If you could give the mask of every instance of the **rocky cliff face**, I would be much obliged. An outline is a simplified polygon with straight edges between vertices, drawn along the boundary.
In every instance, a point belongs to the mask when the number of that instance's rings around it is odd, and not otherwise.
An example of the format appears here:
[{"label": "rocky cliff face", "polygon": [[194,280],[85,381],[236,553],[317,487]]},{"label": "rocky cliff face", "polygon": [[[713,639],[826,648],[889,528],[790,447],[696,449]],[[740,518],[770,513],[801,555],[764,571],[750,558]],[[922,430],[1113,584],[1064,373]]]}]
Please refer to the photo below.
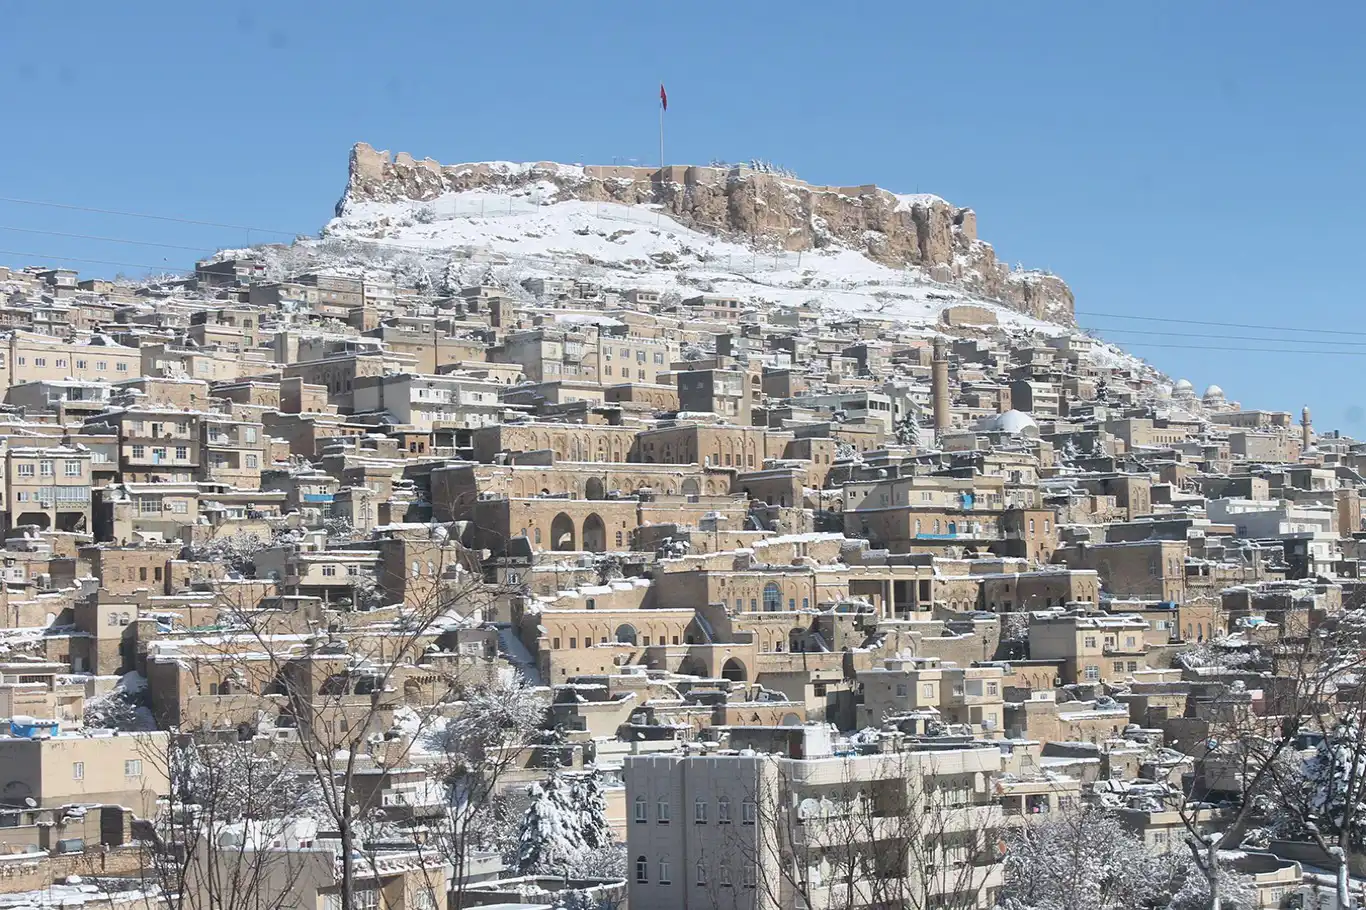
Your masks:
[{"label": "rocky cliff face", "polygon": [[899,268],[919,268],[933,280],[957,286],[1037,318],[1068,324],[1074,323],[1072,292],[1060,278],[1039,271],[1013,270],[997,259],[991,245],[978,239],[975,211],[954,206],[933,195],[898,195],[875,186],[825,187],[742,167],[728,168],[671,166],[664,168],[567,166],[549,162],[514,164],[497,162],[451,165],[378,151],[363,142],[352,149],[347,190],[338,208],[339,215],[348,201],[427,201],[446,193],[471,190],[510,191],[534,184],[549,194],[546,201],[575,200],[660,205],[672,217],[693,228],[744,239],[756,245],[793,251],[837,247],[860,251],[877,262]]}]

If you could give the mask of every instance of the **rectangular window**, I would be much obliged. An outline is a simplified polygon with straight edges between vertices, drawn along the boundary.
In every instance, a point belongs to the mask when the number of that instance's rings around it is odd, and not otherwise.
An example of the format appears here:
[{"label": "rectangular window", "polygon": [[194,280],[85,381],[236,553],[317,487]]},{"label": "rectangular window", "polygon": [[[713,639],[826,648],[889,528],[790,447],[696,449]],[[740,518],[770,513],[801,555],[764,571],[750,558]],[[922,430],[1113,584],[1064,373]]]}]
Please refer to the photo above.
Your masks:
[{"label": "rectangular window", "polygon": [[671,809],[670,804],[667,799],[659,799],[657,806],[657,820],[659,824],[669,824],[671,817]]},{"label": "rectangular window", "polygon": [[17,473],[19,477],[28,477],[30,478],[35,476],[35,466],[31,463],[20,463],[17,467]]},{"label": "rectangular window", "polygon": [[189,456],[188,447],[184,446],[178,446],[176,449],[176,459],[181,460],[187,460]]},{"label": "rectangular window", "polygon": [[326,565],[322,567],[322,575],[326,577],[332,577],[336,575],[336,566]]},{"label": "rectangular window", "polygon": [[116,364],[116,372],[129,372],[129,366],[127,362],[120,362]]},{"label": "rectangular window", "polygon": [[78,359],[75,363],[76,369],[81,370],[87,369],[87,361],[82,359]]},{"label": "rectangular window", "polygon": [[44,460],[40,462],[40,475],[46,477],[50,477],[54,475],[54,462],[50,460]]},{"label": "rectangular window", "polygon": [[742,803],[742,825],[751,825],[755,824],[756,814],[756,805],[753,800],[747,799]]},{"label": "rectangular window", "polygon": [[78,461],[66,461],[64,464],[64,475],[67,477],[79,477],[81,474],[81,463]]},{"label": "rectangular window", "polygon": [[896,695],[899,697],[905,697],[908,693],[908,689],[906,683],[898,683],[896,686]]},{"label": "rectangular window", "polygon": [[245,456],[245,468],[257,468],[259,464],[258,456],[253,454],[249,454]]},{"label": "rectangular window", "polygon": [[131,447],[131,457],[135,459],[143,459],[145,456],[145,446],[136,444]]},{"label": "rectangular window", "polygon": [[706,824],[708,813],[708,802],[699,798],[695,803],[695,824]]},{"label": "rectangular window", "polygon": [[102,372],[107,370],[107,362],[103,361],[96,361],[96,370]]},{"label": "rectangular window", "polygon": [[72,780],[84,780],[84,762],[72,762]]},{"label": "rectangular window", "polygon": [[142,774],[142,763],[140,759],[130,759],[124,761],[124,771],[125,777],[140,777]]}]

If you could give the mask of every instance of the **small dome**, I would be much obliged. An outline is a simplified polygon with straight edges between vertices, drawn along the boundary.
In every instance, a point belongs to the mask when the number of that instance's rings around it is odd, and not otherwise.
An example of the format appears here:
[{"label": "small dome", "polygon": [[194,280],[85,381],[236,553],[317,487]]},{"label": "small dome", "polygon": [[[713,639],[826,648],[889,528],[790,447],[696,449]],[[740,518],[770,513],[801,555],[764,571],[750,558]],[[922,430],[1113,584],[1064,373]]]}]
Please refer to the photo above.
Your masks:
[{"label": "small dome", "polygon": [[1211,384],[1205,391],[1203,397],[1207,400],[1213,399],[1220,400],[1224,400],[1224,391],[1217,385]]},{"label": "small dome", "polygon": [[985,418],[979,425],[982,430],[993,432],[999,432],[1014,435],[1037,434],[1038,430],[1037,424],[1029,414],[1013,409],[1003,413]]},{"label": "small dome", "polygon": [[1188,392],[1193,392],[1193,385],[1189,380],[1183,379],[1178,379],[1173,386],[1173,392],[1177,393]]}]

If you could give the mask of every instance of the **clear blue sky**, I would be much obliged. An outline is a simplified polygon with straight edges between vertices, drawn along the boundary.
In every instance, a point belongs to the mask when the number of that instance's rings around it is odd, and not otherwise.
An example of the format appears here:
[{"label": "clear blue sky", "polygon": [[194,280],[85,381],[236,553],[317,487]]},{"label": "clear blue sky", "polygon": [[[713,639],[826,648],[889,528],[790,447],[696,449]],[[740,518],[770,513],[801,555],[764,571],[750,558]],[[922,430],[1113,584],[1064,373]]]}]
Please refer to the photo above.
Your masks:
[{"label": "clear blue sky", "polygon": [[[286,231],[316,232],[344,186],[347,149],[357,140],[446,162],[490,159],[579,161],[656,160],[657,83],[668,83],[671,163],[765,157],[820,183],[877,183],[893,190],[932,192],[978,210],[980,232],[1006,260],[1054,270],[1072,284],[1081,311],[1364,332],[1356,268],[1363,237],[1363,5],[1329,2],[1300,11],[1276,3],[769,3],[747,11],[734,4],[496,3],[59,3],[18,1],[4,4],[0,46],[6,139],[0,145],[0,196],[178,216]],[[1278,347],[1228,335],[1290,339],[1293,333],[1119,321],[1082,315],[1083,325],[1182,333],[1178,338],[1112,333],[1110,337],[1199,388],[1214,381],[1247,406],[1292,409],[1311,404],[1318,424],[1366,436],[1366,399],[1356,378],[1366,357],[1214,351],[1211,347]],[[0,250],[183,268],[202,250],[280,237],[0,202]],[[13,228],[106,236],[193,248],[178,250],[19,232]],[[1366,353],[1366,334],[1302,336]],[[113,274],[120,266],[75,262],[86,273]],[[22,265],[36,258],[3,252],[0,262]]]}]

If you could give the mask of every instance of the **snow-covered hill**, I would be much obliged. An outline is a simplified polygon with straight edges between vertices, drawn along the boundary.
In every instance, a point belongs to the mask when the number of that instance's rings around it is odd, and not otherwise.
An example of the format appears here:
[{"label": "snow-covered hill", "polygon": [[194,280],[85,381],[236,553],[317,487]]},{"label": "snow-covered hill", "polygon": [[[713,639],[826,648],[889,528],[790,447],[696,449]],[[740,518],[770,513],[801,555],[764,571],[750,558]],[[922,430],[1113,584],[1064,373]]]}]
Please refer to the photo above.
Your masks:
[{"label": "snow-covered hill", "polygon": [[490,268],[514,278],[557,276],[589,278],[619,288],[646,288],[683,294],[712,293],[783,305],[814,304],[831,314],[872,315],[918,323],[933,322],[946,305],[972,303],[993,309],[1003,324],[1061,331],[1056,324],[1034,319],[960,289],[930,280],[922,268],[890,268],[852,250],[835,247],[802,251],[766,250],[687,227],[663,212],[661,206],[571,200],[555,201],[557,187],[545,181],[502,191],[475,190],[445,193],[428,201],[343,201],[339,215],[324,228],[320,247],[357,265],[377,257],[416,258],[430,270],[452,267],[466,271]]}]

